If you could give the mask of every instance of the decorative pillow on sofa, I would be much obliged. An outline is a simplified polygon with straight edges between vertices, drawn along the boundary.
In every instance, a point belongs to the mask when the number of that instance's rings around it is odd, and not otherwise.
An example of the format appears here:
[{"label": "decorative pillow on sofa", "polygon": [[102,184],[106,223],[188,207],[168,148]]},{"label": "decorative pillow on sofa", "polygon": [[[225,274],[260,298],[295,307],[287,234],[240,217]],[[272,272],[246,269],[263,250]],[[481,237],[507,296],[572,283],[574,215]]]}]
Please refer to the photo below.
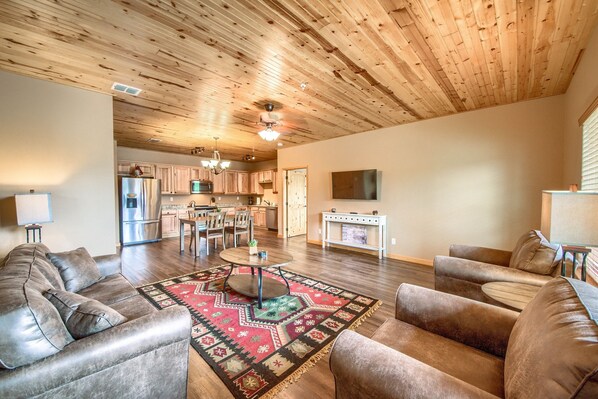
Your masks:
[{"label": "decorative pillow on sofa", "polygon": [[96,263],[85,248],[82,247],[75,250],[58,253],[48,253],[47,257],[54,265],[58,270],[64,283],[65,289],[71,292],[76,292],[93,284],[102,278]]},{"label": "decorative pillow on sofa", "polygon": [[537,274],[548,275],[554,275],[563,256],[562,247],[556,244],[552,244],[537,230],[532,230],[521,237],[517,243],[511,257],[509,267],[518,269]]},{"label": "decorative pillow on sofa", "polygon": [[107,329],[125,322],[127,319],[115,310],[95,300],[70,292],[51,289],[45,294],[46,298],[55,306],[59,313],[70,334],[76,339],[80,339]]}]

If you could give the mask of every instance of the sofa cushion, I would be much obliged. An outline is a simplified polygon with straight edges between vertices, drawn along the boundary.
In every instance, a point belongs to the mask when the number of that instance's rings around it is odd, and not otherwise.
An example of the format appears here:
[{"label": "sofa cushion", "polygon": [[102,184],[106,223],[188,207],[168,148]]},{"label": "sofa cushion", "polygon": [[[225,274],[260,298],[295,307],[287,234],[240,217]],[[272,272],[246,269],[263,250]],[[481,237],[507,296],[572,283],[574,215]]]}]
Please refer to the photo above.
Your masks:
[{"label": "sofa cushion", "polygon": [[598,313],[598,289],[578,280],[574,280],[558,277],[546,284],[523,310],[515,324],[511,334],[505,359],[505,397],[541,397],[545,398],[578,397],[598,397]]},{"label": "sofa cushion", "polygon": [[43,292],[54,288],[37,266],[39,262],[38,256],[45,256],[44,251],[35,245],[28,244],[16,247],[7,255],[0,270],[0,325],[2,333],[0,335],[0,368],[14,368],[29,364],[58,352],[74,340],[62,321],[56,308],[43,296]]},{"label": "sofa cushion", "polygon": [[86,249],[82,247],[75,250],[58,253],[48,253],[47,256],[58,270],[61,275],[66,291],[76,292],[93,284],[101,279],[101,275],[95,262]]},{"label": "sofa cushion", "polygon": [[560,245],[552,244],[537,230],[532,230],[521,237],[518,241],[514,249],[510,260],[509,267],[533,273],[545,275],[555,275],[563,255],[562,248]]},{"label": "sofa cushion", "polygon": [[125,322],[127,319],[118,312],[99,302],[71,292],[58,290],[49,290],[45,295],[58,311],[70,334],[76,339],[80,339],[107,329]]},{"label": "sofa cushion", "polygon": [[78,292],[79,294],[96,300],[104,304],[112,307],[112,305],[125,299],[138,295],[137,291],[129,282],[125,277],[120,274],[115,274],[107,277],[89,287],[86,288]]},{"label": "sofa cushion", "polygon": [[497,357],[450,339],[432,333],[396,319],[389,319],[373,334],[372,339],[403,353],[447,374],[464,381],[496,396],[503,397],[503,360]]},{"label": "sofa cushion", "polygon": [[133,320],[147,315],[159,311],[153,306],[145,299],[140,295],[136,295],[131,297],[124,299],[109,306],[118,312],[129,320]]}]

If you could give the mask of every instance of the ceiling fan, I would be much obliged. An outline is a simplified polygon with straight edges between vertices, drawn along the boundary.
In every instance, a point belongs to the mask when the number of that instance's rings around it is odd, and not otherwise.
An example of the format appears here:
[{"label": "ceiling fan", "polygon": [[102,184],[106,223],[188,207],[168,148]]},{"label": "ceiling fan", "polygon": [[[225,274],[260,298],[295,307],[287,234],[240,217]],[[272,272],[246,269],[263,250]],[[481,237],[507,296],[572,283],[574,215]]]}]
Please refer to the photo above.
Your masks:
[{"label": "ceiling fan", "polygon": [[261,138],[267,141],[273,141],[277,139],[280,134],[271,128],[278,126],[282,126],[282,117],[277,113],[272,112],[275,106],[271,103],[266,103],[264,107],[266,112],[260,113],[260,120],[258,123],[266,128],[258,133]]}]

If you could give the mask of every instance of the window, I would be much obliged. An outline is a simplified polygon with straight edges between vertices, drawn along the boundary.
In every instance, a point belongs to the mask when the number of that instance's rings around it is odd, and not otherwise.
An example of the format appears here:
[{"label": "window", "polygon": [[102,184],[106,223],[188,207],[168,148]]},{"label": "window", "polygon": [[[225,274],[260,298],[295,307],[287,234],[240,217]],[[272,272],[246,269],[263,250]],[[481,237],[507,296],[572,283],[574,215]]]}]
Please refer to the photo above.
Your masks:
[{"label": "window", "polygon": [[[582,166],[582,190],[594,191],[598,191],[598,108],[595,100],[593,106],[588,110],[592,113],[583,121],[583,133]],[[592,252],[589,255],[587,261],[587,269],[594,279],[598,279],[598,248],[592,248]]]}]

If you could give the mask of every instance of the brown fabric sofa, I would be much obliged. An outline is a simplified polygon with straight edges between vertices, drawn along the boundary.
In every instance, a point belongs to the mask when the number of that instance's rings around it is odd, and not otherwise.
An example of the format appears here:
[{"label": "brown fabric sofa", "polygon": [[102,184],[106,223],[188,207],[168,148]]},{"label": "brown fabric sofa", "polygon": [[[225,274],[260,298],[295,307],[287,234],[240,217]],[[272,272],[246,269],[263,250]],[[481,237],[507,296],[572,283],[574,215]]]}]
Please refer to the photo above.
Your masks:
[{"label": "brown fabric sofa", "polygon": [[562,248],[558,245],[550,244],[543,236],[540,231],[532,230],[521,237],[513,251],[509,251],[466,245],[451,245],[448,256],[435,256],[434,263],[435,289],[441,291],[508,308],[508,306],[490,298],[483,293],[481,288],[483,284],[495,281],[515,282],[541,286],[545,284],[560,273],[560,265],[562,257]]},{"label": "brown fabric sofa", "polygon": [[[57,268],[48,259],[49,248],[41,244],[25,244],[14,248],[0,264],[0,398],[146,398],[153,397],[186,398],[188,358],[191,323],[189,311],[180,305],[157,312],[121,274],[120,256],[112,255],[91,258],[83,248],[99,280],[75,293],[67,288],[79,278],[71,272],[68,281],[63,280]],[[63,306],[82,305],[74,311]],[[83,331],[88,335],[82,338],[77,335]],[[71,316],[65,323],[62,319],[64,315]]]},{"label": "brown fabric sofa", "polygon": [[581,281],[558,277],[547,283],[521,313],[452,295],[406,284],[400,286],[397,293],[395,319],[388,319],[370,339],[351,331],[343,331],[336,340],[330,355],[330,366],[335,378],[336,398],[504,398],[598,398],[598,327],[596,322],[598,315],[598,289]]}]

